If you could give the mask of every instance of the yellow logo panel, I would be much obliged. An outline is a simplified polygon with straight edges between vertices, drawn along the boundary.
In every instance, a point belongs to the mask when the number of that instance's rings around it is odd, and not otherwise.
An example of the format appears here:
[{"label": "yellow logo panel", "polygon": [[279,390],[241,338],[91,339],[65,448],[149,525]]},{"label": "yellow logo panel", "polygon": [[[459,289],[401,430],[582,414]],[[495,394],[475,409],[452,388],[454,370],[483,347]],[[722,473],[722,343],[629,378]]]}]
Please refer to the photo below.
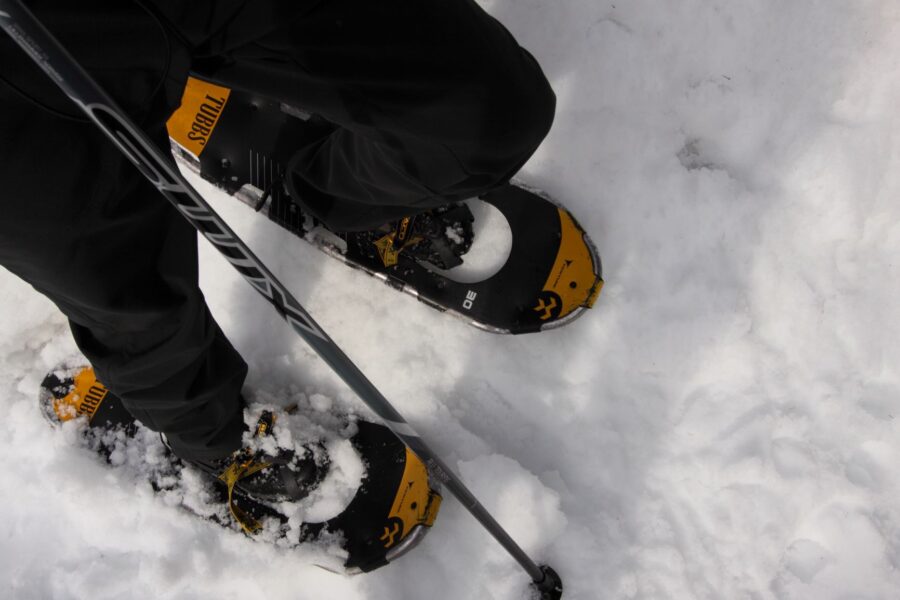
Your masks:
[{"label": "yellow logo panel", "polygon": [[85,368],[75,376],[69,393],[65,397],[53,399],[53,407],[59,420],[63,422],[84,415],[92,419],[108,392],[104,385],[96,380],[93,369]]},{"label": "yellow logo panel", "polygon": [[166,123],[170,137],[198,158],[207,145],[230,95],[230,89],[190,77],[184,91],[181,105]]}]

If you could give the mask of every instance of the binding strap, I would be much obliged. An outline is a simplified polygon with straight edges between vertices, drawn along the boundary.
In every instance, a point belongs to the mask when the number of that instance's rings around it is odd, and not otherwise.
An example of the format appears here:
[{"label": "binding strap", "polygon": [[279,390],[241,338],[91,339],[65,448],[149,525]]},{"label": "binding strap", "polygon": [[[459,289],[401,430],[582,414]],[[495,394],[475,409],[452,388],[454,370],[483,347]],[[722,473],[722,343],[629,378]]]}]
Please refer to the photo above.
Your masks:
[{"label": "binding strap", "polygon": [[421,236],[413,236],[413,226],[415,222],[415,215],[403,218],[398,222],[393,231],[373,242],[381,259],[384,266],[389,267],[396,265],[398,263],[400,253],[407,248],[416,244],[425,239]]},{"label": "binding strap", "polygon": [[[237,452],[235,458],[222,473],[218,475],[218,479],[225,483],[227,490],[229,510],[232,516],[246,533],[252,535],[258,532],[262,527],[258,520],[237,505],[234,495],[235,485],[240,481],[249,477],[270,466],[272,463],[256,460],[255,456],[251,455],[249,449],[245,448]],[[264,411],[260,417],[254,436],[258,438],[268,435],[275,421],[275,415],[269,411]]]}]

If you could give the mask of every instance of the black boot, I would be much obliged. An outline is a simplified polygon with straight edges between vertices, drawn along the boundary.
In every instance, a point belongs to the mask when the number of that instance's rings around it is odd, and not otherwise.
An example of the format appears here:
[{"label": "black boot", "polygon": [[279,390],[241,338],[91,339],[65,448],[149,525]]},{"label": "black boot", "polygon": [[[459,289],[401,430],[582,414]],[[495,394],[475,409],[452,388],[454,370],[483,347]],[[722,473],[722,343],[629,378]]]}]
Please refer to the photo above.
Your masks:
[{"label": "black boot", "polygon": [[[325,449],[321,445],[316,448],[304,447],[302,456],[290,449],[281,449],[274,455],[247,446],[225,458],[215,461],[185,460],[190,464],[221,481],[230,490],[258,501],[278,502],[297,501],[304,498],[321,483],[328,471],[330,463]],[[258,421],[254,437],[258,439],[268,435],[275,421],[275,414],[265,410]]]},{"label": "black boot", "polygon": [[463,262],[461,257],[470,249],[473,241],[473,216],[467,205],[460,203],[453,203],[413,216],[404,218],[371,231],[343,234],[346,236],[364,240],[363,245],[370,244],[385,267],[391,267],[399,263],[399,256],[403,254],[418,261],[427,263],[444,270],[459,266]]}]

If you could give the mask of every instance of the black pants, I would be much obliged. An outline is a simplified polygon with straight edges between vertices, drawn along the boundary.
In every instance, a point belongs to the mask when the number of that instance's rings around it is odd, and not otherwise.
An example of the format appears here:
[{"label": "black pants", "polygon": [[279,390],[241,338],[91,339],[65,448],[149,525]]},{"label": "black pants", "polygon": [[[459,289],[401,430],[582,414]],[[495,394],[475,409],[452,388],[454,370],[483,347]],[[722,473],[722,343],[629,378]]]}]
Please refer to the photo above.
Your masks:
[{"label": "black pants", "polygon": [[473,0],[325,0],[287,26],[194,65],[201,73],[234,87],[261,92],[326,118],[337,126],[298,149],[290,165],[292,194],[331,228],[339,230],[365,230],[412,213],[473,196],[508,180],[532,154],[551,126],[556,99],[536,62],[496,20],[485,14]]},{"label": "black pants", "polygon": [[[322,0],[297,8],[266,11],[267,2],[229,3],[227,18],[200,19],[160,3],[152,20],[141,11],[94,26],[121,28],[123,22],[144,18],[128,36],[119,35],[119,47],[103,47],[103,41],[118,39],[96,31],[81,56],[160,145],[166,145],[163,125],[190,67],[231,86],[257,90],[321,115],[332,124],[297,146],[290,183],[304,204],[335,229],[360,229],[482,192],[507,180],[532,153],[548,130],[553,115],[554,96],[536,63],[501,26],[470,0]],[[69,119],[37,106],[0,82],[0,263],[54,301],[70,320],[75,339],[102,379],[145,425],[164,432],[178,453],[189,458],[217,458],[240,446],[241,418],[240,390],[247,368],[211,317],[197,285],[196,236],[189,226],[90,124]],[[27,61],[6,59],[18,51],[0,44],[0,75],[54,111],[73,111],[29,75]],[[154,37],[164,30],[171,34],[164,44]],[[134,53],[128,49],[143,40],[146,48]],[[115,56],[115,69],[102,62]],[[152,59],[165,59],[157,70]]]}]

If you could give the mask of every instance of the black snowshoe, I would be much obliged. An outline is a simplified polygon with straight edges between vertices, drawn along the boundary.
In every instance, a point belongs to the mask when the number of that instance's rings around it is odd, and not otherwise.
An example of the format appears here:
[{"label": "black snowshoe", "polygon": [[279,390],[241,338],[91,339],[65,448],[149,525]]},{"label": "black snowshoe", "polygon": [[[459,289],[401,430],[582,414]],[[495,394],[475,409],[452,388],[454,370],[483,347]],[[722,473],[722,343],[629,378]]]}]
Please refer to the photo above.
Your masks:
[{"label": "black snowshoe", "polygon": [[[294,502],[305,497],[318,486],[328,471],[329,459],[323,446],[306,447],[301,451],[264,452],[254,444],[221,461],[190,464],[209,475],[213,500],[210,505],[201,507],[183,500],[182,506],[200,516],[230,528],[238,527],[251,536],[289,547],[325,536],[338,535],[347,554],[344,573],[367,572],[392,562],[415,547],[434,522],[442,499],[432,485],[425,465],[384,426],[359,420],[356,434],[349,440],[366,465],[367,473],[355,495],[343,512],[327,521],[301,524],[299,533],[290,527],[279,503]],[[122,464],[125,455],[147,461],[137,466],[159,494],[176,489],[181,483],[185,463],[158,442],[156,451],[128,452],[129,443],[137,438],[159,440],[130,416],[118,399],[97,380],[91,368],[81,366],[73,368],[59,368],[47,376],[41,386],[40,405],[42,413],[54,426],[81,416],[89,422],[83,436],[84,444],[113,464]],[[274,428],[275,413],[263,410],[251,440],[264,440]]]},{"label": "black snowshoe", "polygon": [[568,210],[536,190],[515,183],[502,186],[476,199],[501,212],[512,233],[512,246],[506,262],[491,276],[476,282],[457,281],[452,274],[473,242],[472,214],[465,203],[449,205],[364,233],[337,233],[329,231],[298,206],[304,190],[292,190],[287,170],[296,149],[321,126],[315,116],[271,98],[190,77],[180,107],[167,122],[174,157],[201,176],[316,247],[439,310],[458,317],[482,329],[497,333],[524,333],[542,331],[570,323],[594,304],[603,285],[599,255],[582,227]]}]

